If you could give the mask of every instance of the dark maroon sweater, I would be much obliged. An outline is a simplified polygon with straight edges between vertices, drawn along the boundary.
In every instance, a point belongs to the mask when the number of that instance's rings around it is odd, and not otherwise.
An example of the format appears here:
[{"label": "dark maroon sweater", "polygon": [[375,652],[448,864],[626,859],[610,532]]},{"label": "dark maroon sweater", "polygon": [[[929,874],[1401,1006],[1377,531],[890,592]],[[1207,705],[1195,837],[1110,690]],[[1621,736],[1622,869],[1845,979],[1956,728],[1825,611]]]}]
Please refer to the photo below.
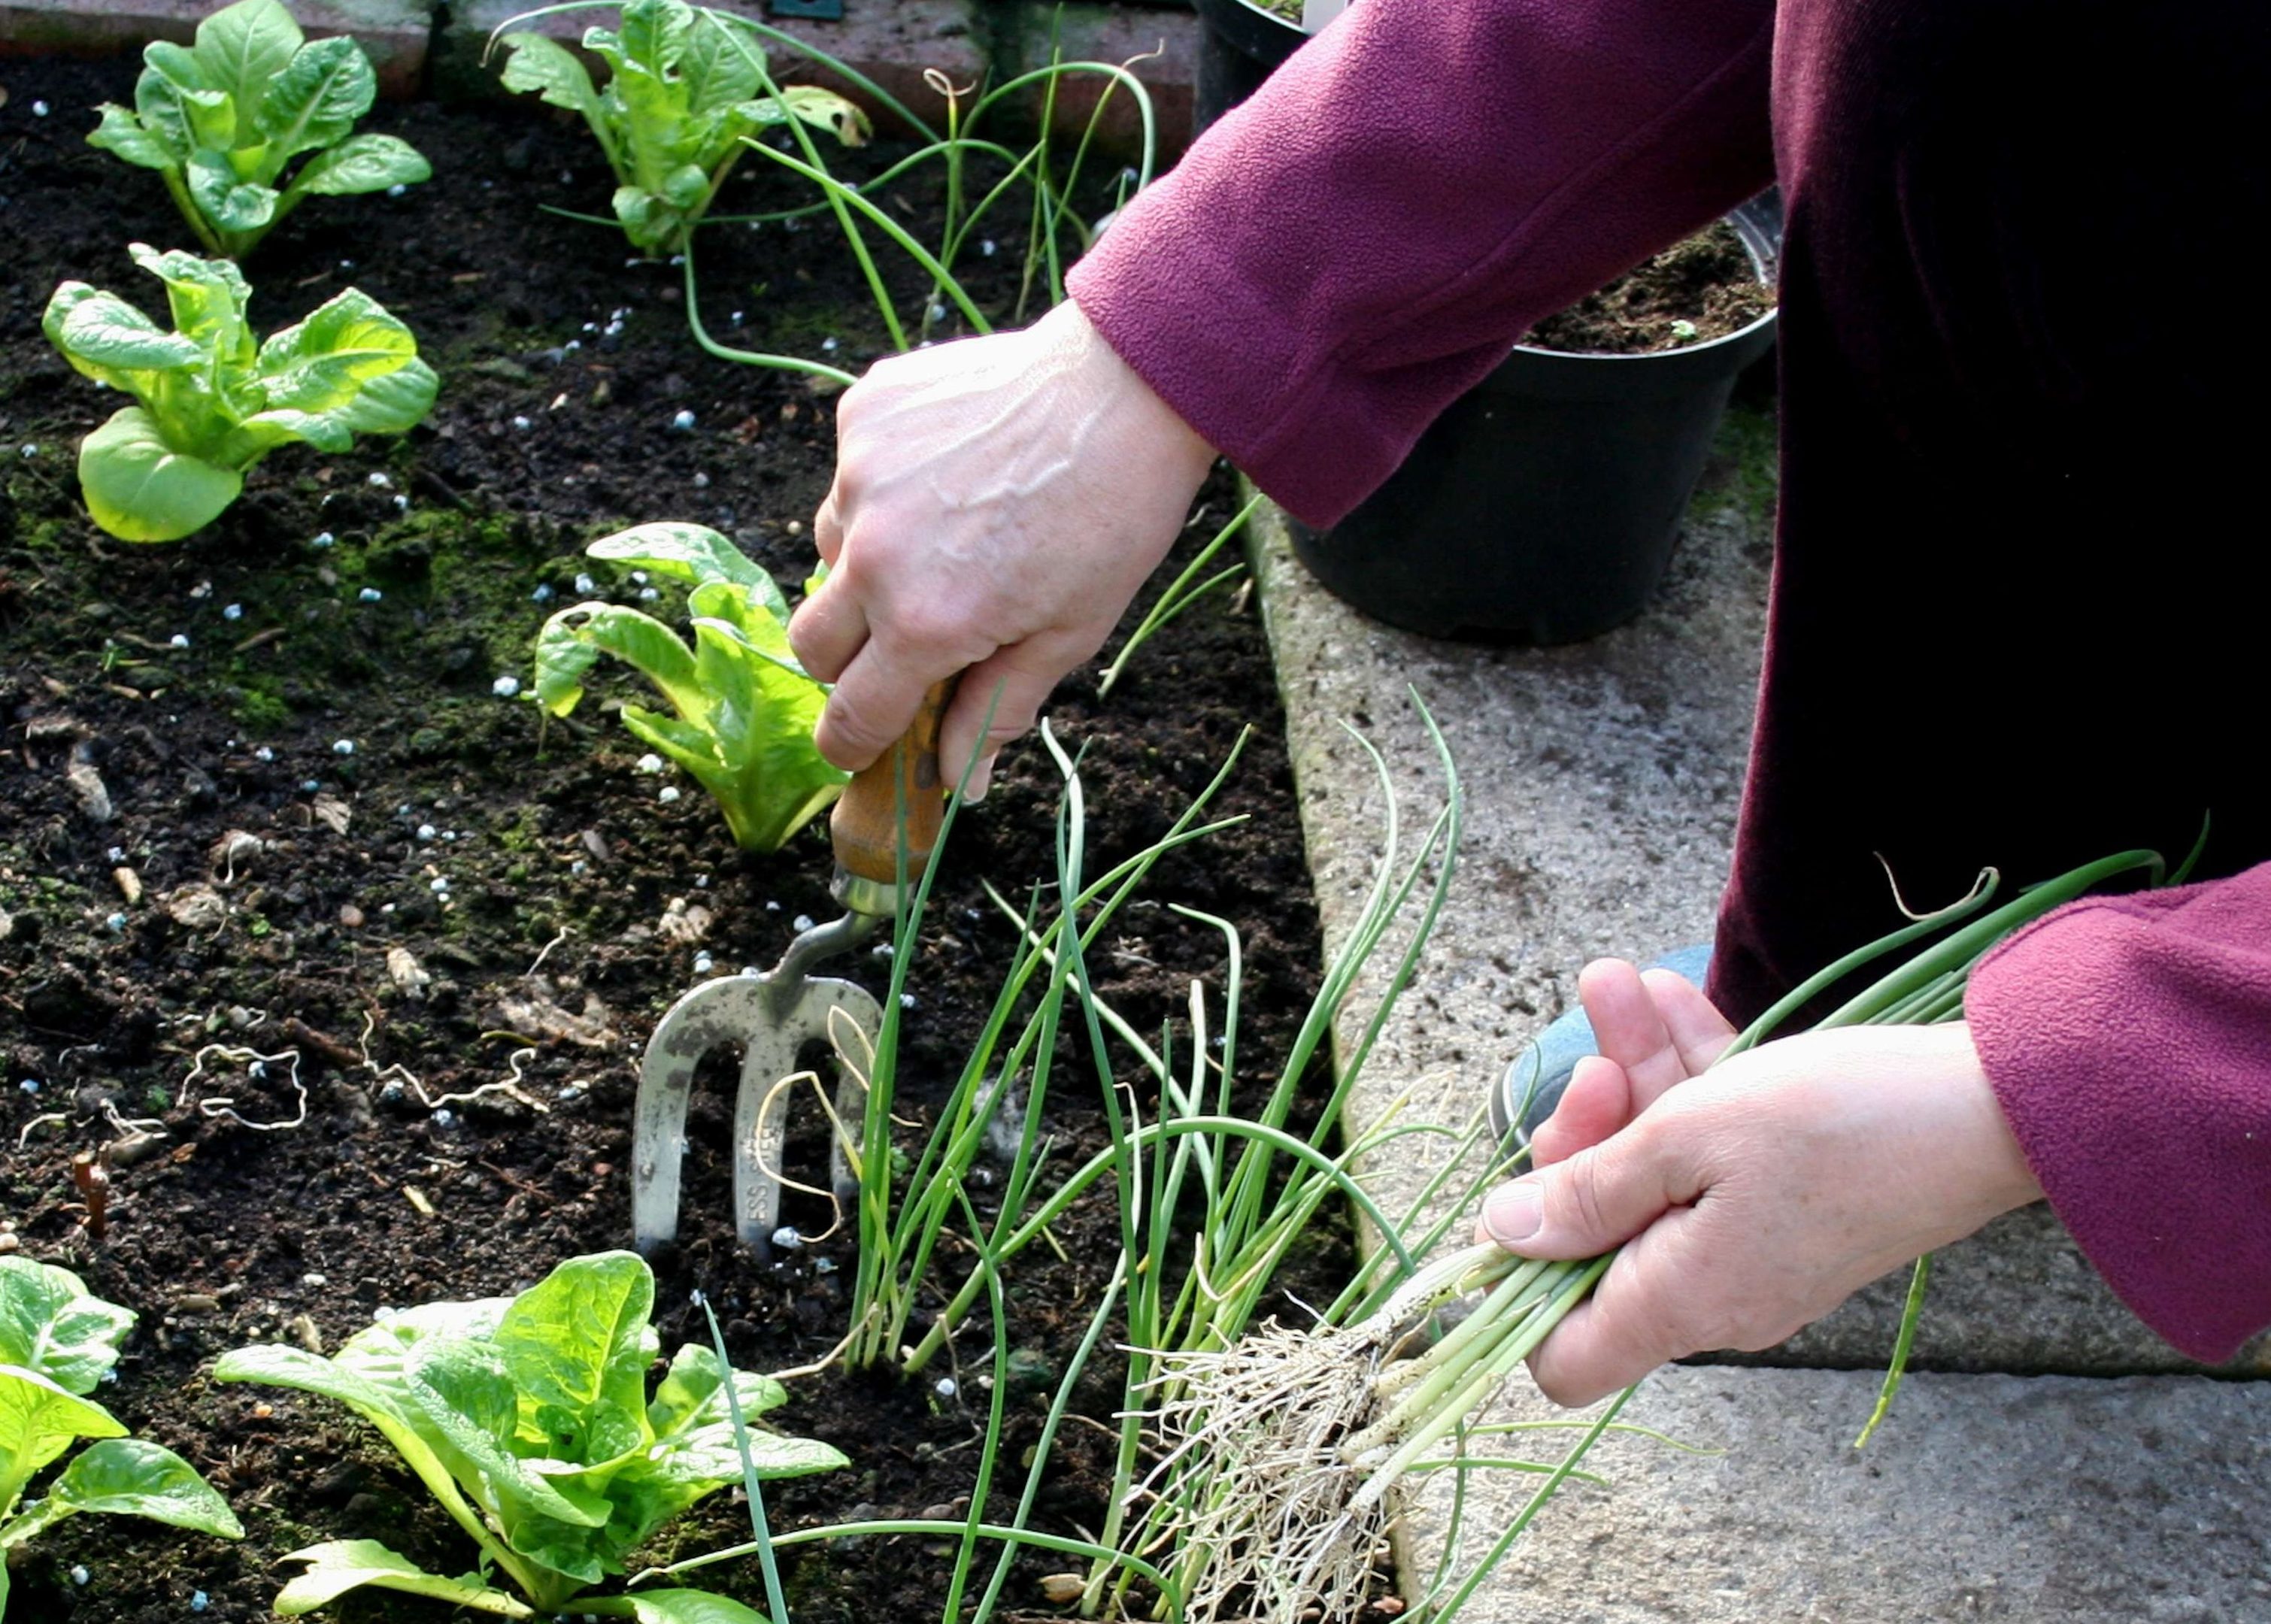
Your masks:
[{"label": "dark maroon sweater", "polygon": [[1918,906],[1954,898],[1988,864],[2021,883],[2134,845],[2182,853],[2212,810],[2204,887],[2065,910],[2003,949],[1977,975],[1967,1009],[1998,1095],[2055,1209],[2125,1300],[2178,1348],[2212,1360],[2271,1322],[2271,839],[2257,638],[2271,625],[2271,576],[2256,498],[2262,338],[2245,282],[2271,187],[2259,157],[2271,34],[2256,6],[2212,0],[2174,8],[2076,0],[1360,0],[1139,199],[1072,279],[1072,293],[1112,344],[1188,421],[1299,518],[1327,525],[1384,479],[1433,413],[1492,367],[1526,326],[1778,179],[1787,216],[1781,293],[1782,506],[1758,722],[1711,991],[1739,1020],[1843,950],[1897,925],[1880,854]]}]

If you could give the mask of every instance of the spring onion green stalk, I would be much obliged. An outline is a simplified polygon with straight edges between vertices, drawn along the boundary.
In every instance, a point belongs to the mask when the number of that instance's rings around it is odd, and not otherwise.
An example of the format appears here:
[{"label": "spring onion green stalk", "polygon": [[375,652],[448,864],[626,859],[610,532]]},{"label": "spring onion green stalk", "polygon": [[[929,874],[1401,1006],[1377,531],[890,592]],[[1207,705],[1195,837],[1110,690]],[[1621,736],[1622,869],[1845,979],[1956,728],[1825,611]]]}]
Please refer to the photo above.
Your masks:
[{"label": "spring onion green stalk", "polygon": [[1263,498],[1255,495],[1232,517],[1167,587],[1142,620],[1101,676],[1097,691],[1099,698],[1108,697],[1133,655],[1146,641],[1212,590],[1227,582],[1245,568],[1243,562],[1233,563],[1201,581],[1200,577],[1224,547],[1241,532]]},{"label": "spring onion green stalk", "polygon": [[[1297,1331],[1270,1325],[1231,1345],[1167,1352],[1149,1407],[1167,1451],[1149,1482],[1174,1486],[1173,1539],[1180,1551],[1205,1553],[1203,1576],[1185,1571],[1183,1598],[1193,1617],[1299,1616],[1306,1607],[1342,1617],[1360,1604],[1399,1489],[1412,1474],[1475,1464],[1464,1448],[1480,1414],[1521,1364],[1593,1289],[1614,1255],[1566,1262],[1527,1260],[1485,1242],[1459,1248],[1418,1270],[1369,1313]],[[1991,870],[1962,901],[1847,956],[1793,991],[1729,1046],[1729,1054],[1755,1046],[1856,971],[1938,936],[1814,1024],[1819,1027],[1928,1023],[1960,1018],[1968,976],[1994,946],[2027,922],[2106,883],[2133,877],[2160,885],[2164,868],[2157,853],[2132,850],[2070,871],[1991,910],[1997,878]],[[1429,1614],[1432,1624],[1449,1619],[1600,1434],[1605,1416],[1541,1486],[1521,1520]],[[1919,1260],[1895,1352],[1870,1429],[1888,1410],[1913,1338],[1928,1258]],[[1426,1345],[1438,1311],[1462,1299],[1471,1305],[1456,1326]]]}]

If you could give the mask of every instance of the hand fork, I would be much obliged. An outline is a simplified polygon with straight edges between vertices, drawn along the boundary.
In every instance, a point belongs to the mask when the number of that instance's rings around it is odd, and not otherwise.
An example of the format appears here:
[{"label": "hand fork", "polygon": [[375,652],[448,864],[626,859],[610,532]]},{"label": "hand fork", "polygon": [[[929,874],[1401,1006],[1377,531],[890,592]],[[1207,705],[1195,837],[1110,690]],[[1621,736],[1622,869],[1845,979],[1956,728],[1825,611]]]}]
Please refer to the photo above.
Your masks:
[{"label": "hand fork", "polygon": [[[786,1101],[775,1099],[805,1043],[827,1037],[838,1010],[873,1040],[883,1015],[875,998],[853,982],[808,973],[815,962],[853,947],[899,910],[899,806],[905,805],[905,877],[910,895],[925,873],[942,823],[944,792],[938,758],[938,730],[954,685],[950,680],[932,687],[907,734],[847,785],[830,818],[836,863],[830,894],[848,910],[843,918],[801,932],[770,974],[723,976],[697,985],[680,998],[658,1023],[644,1053],[635,1109],[632,1164],[634,1239],[638,1250],[648,1253],[676,1238],[686,1114],[696,1066],[717,1046],[739,1042],[744,1053],[733,1133],[734,1205],[737,1232],[760,1259],[769,1258],[778,1222],[786,1133]],[[865,1120],[867,1080],[838,1055],[830,1187],[839,1203],[857,1196],[842,1136]]]}]

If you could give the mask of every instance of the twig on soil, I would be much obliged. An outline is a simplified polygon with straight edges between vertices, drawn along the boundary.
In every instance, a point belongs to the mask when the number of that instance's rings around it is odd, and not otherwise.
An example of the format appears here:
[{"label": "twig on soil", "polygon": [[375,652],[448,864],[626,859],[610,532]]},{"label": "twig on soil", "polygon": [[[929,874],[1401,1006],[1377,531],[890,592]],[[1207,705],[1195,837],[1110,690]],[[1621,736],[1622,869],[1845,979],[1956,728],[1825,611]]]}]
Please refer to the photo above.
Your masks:
[{"label": "twig on soil", "polygon": [[557,1205],[557,1199],[549,1193],[488,1160],[484,1158],[477,1160],[477,1165],[490,1173],[511,1188],[541,1201],[547,1205]]},{"label": "twig on soil", "polygon": [[294,1016],[284,1020],[280,1029],[289,1042],[312,1048],[337,1067],[350,1070],[368,1062],[368,1054],[360,1055],[343,1042],[311,1027],[300,1018]]}]

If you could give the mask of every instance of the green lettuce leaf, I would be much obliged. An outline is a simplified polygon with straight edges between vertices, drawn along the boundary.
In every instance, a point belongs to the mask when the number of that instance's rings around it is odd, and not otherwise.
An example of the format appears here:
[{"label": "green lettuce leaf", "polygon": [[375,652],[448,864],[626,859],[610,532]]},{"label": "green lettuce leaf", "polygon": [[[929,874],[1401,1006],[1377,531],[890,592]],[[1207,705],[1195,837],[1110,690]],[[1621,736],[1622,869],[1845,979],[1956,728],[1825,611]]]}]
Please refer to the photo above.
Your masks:
[{"label": "green lettuce leaf", "polygon": [[280,160],[311,149],[327,147],[342,141],[376,100],[376,77],[363,48],[349,36],[338,36],[309,43],[297,51],[284,71],[270,81],[257,101],[257,123],[264,138],[271,175],[280,169]]},{"label": "green lettuce leaf", "polygon": [[7,1531],[9,1543],[16,1543],[71,1516],[81,1513],[138,1516],[231,1539],[243,1537],[243,1527],[220,1495],[186,1462],[172,1451],[145,1441],[115,1436],[98,1441],[72,1458],[49,1486],[39,1505]]},{"label": "green lettuce leaf", "polygon": [[536,1616],[534,1610],[471,1573],[455,1580],[428,1573],[376,1540],[361,1539],[328,1542],[292,1553],[283,1560],[305,1562],[309,1566],[287,1583],[274,1600],[274,1611],[282,1617],[299,1616],[325,1605],[358,1587],[370,1585],[402,1591],[510,1618],[525,1619]]},{"label": "green lettuce leaf", "polygon": [[195,35],[194,60],[207,86],[227,93],[241,108],[257,108],[272,82],[287,71],[303,44],[305,37],[280,0],[237,0],[205,18]]},{"label": "green lettuce leaf", "polygon": [[548,104],[595,117],[599,98],[588,72],[578,59],[563,46],[543,35],[531,33],[505,34],[501,42],[509,53],[501,77],[505,89],[518,92],[535,92]]},{"label": "green lettuce leaf", "polygon": [[83,495],[97,525],[122,540],[152,542],[178,540],[203,528],[225,510],[242,491],[241,473],[172,449],[151,414],[138,405],[123,408],[82,442],[77,466]]},{"label": "green lettuce leaf", "polygon": [[348,195],[383,190],[390,187],[421,183],[431,177],[430,164],[413,146],[395,137],[380,134],[353,135],[310,160],[299,173],[287,194],[287,197],[298,195]]},{"label": "green lettuce leaf", "polygon": [[87,1395],[115,1364],[120,1347],[138,1316],[129,1310],[91,1295],[79,1278],[67,1270],[19,1256],[0,1257],[0,1363],[34,1371],[72,1395]]}]

